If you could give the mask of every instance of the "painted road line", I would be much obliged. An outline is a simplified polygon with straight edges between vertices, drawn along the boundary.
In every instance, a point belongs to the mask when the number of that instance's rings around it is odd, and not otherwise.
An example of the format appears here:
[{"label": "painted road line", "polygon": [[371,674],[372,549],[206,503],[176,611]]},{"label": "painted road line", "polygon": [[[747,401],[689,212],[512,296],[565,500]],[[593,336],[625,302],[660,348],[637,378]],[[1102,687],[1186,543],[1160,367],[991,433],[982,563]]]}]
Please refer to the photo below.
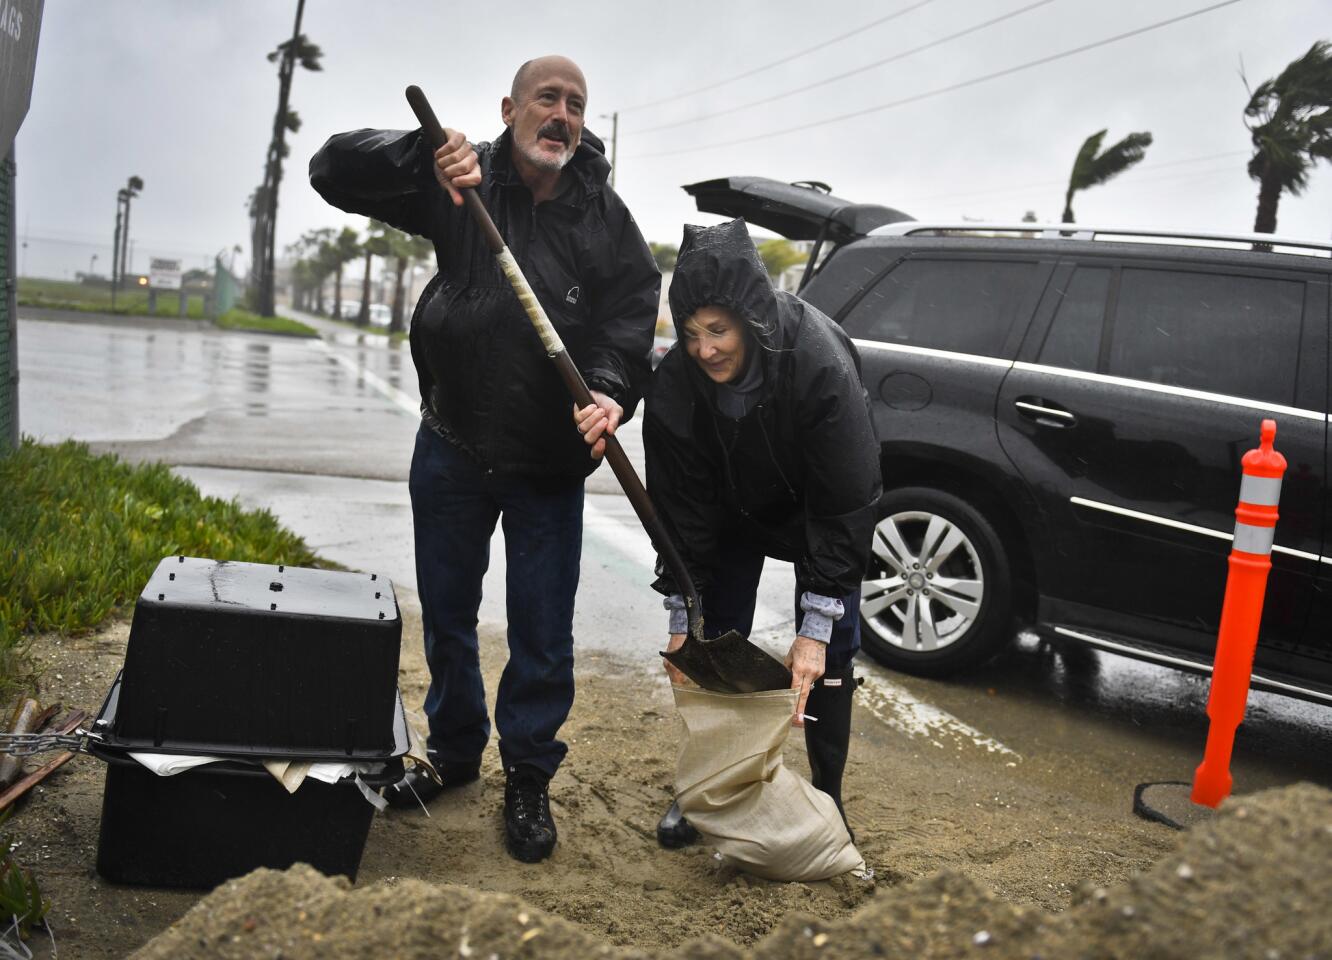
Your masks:
[{"label": "painted road line", "polygon": [[[1014,761],[1022,759],[1016,751],[944,710],[918,698],[903,686],[890,678],[883,669],[862,659],[858,665],[865,681],[859,692],[861,704],[889,728],[910,738],[926,740],[937,748],[958,750],[978,748]],[[654,569],[656,554],[628,505],[624,514],[618,515],[595,502],[596,498],[587,497],[584,509],[584,529],[605,543],[646,571]],[[760,602],[755,611],[755,628],[750,639],[777,657],[783,657],[790,645],[795,629],[793,619]]]},{"label": "painted road line", "polygon": [[361,364],[341,354],[320,339],[315,345],[326,353],[329,358],[348,370],[410,416],[419,418],[421,413],[419,400],[415,400],[401,390],[393,386]]},{"label": "painted road line", "polygon": [[917,698],[904,687],[886,676],[879,666],[861,662],[865,680],[859,691],[860,703],[889,727],[914,738],[924,738],[937,748],[962,750],[972,746],[1017,762],[1022,756],[1003,743],[985,734],[944,710]]}]

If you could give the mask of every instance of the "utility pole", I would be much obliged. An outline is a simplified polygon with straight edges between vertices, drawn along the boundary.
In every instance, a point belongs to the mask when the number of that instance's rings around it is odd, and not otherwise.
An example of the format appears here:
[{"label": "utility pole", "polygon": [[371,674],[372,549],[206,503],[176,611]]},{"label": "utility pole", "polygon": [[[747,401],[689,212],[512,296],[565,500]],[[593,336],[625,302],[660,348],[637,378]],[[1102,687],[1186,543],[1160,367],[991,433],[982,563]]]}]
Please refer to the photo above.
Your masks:
[{"label": "utility pole", "polygon": [[115,240],[113,246],[112,309],[115,309],[117,292],[127,268],[127,255],[130,208],[131,199],[143,189],[144,183],[140,177],[134,175],[129,177],[126,187],[120,189],[117,194],[117,215]]},{"label": "utility pole", "polygon": [[113,259],[111,275],[112,310],[115,310],[120,271],[120,241],[122,225],[123,205],[126,191],[122,188],[117,192],[115,230],[113,242]]},{"label": "utility pole", "polygon": [[614,190],[617,165],[618,110],[609,115],[599,115],[603,118],[608,118],[612,119],[611,161],[610,186]]}]

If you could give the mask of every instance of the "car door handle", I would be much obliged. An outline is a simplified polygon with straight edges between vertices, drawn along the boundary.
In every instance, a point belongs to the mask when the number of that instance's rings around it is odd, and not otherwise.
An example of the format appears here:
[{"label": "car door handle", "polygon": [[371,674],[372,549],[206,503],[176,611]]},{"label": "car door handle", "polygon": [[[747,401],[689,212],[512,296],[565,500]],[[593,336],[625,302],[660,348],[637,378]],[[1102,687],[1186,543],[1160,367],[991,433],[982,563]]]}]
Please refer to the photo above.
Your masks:
[{"label": "car door handle", "polygon": [[1062,428],[1074,426],[1077,422],[1074,414],[1042,398],[1036,397],[1023,397],[1016,400],[1014,404],[1021,415],[1043,425]]}]

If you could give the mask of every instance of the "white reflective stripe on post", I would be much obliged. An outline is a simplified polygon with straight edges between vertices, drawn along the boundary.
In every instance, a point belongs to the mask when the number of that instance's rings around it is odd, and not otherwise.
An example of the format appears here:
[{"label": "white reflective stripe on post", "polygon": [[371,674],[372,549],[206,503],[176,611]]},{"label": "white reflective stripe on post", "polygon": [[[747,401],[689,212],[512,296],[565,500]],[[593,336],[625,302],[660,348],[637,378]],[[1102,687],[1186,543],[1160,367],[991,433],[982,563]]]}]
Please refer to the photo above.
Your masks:
[{"label": "white reflective stripe on post", "polygon": [[1275,527],[1262,527],[1238,522],[1235,527],[1233,542],[1233,549],[1243,552],[1254,554],[1270,554],[1273,545],[1275,532]]},{"label": "white reflective stripe on post", "polygon": [[1240,502],[1251,504],[1257,506],[1277,506],[1279,501],[1282,479],[1246,475],[1242,475],[1242,480],[1239,498]]}]

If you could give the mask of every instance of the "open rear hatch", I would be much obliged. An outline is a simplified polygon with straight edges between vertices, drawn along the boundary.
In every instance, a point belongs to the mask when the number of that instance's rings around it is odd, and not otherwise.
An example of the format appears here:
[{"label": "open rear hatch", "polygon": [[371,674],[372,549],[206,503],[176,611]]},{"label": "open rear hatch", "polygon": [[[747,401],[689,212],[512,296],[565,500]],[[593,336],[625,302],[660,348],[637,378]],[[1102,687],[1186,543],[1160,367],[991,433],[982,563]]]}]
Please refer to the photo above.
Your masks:
[{"label": "open rear hatch", "polygon": [[694,198],[699,211],[730,217],[743,217],[747,223],[776,233],[791,240],[815,242],[800,288],[808,282],[825,244],[829,245],[829,255],[841,245],[865,236],[878,226],[915,219],[899,210],[878,205],[853,203],[833,195],[828,185],[815,181],[785,183],[764,177],[738,176],[698,182],[682,188]]}]

